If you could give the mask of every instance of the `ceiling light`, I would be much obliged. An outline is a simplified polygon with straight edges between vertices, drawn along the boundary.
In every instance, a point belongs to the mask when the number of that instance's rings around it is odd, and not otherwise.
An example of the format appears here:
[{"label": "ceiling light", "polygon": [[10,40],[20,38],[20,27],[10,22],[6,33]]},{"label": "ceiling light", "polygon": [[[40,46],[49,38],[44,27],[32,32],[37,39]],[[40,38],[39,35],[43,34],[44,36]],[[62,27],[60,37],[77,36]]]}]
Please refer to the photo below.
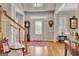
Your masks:
[{"label": "ceiling light", "polygon": [[33,7],[42,7],[44,5],[41,3],[33,3]]}]

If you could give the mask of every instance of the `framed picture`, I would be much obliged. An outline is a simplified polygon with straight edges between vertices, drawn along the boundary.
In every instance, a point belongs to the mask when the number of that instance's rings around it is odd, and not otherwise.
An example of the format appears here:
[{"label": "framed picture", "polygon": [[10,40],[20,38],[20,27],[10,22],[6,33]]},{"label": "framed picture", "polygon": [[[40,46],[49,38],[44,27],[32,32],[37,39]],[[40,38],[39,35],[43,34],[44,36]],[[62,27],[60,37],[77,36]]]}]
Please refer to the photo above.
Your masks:
[{"label": "framed picture", "polygon": [[78,21],[76,17],[74,15],[71,19],[70,17],[70,28],[73,29],[77,29],[78,25]]}]

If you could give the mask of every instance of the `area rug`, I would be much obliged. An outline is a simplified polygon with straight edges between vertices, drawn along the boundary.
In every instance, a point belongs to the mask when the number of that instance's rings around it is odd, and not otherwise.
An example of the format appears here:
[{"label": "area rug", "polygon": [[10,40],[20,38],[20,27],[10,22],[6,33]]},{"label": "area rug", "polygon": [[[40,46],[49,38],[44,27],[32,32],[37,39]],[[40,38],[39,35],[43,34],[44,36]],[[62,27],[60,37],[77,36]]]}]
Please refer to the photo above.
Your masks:
[{"label": "area rug", "polygon": [[48,46],[48,42],[46,41],[30,41],[28,44],[28,46]]}]

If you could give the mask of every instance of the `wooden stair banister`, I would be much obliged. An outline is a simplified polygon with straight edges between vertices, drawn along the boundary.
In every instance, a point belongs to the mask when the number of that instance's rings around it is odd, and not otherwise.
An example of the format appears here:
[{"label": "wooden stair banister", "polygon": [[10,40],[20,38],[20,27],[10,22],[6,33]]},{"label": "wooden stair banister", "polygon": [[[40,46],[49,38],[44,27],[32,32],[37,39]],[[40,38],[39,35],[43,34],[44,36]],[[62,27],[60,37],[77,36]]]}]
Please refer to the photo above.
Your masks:
[{"label": "wooden stair banister", "polygon": [[[18,28],[24,30],[21,32],[24,32],[24,41],[26,42],[23,42],[25,46],[25,49],[27,47],[27,43],[26,36],[26,28],[22,26],[22,25],[17,22],[7,14],[7,13],[2,7],[1,5],[0,8],[0,35],[4,35],[2,33],[2,27],[1,29],[2,23],[1,24],[2,20],[2,14],[4,14],[8,19],[8,21],[12,22],[18,26]],[[6,20],[7,20],[7,19],[6,18]],[[9,23],[9,25],[10,25],[10,24]],[[19,36],[19,35],[18,34],[18,36]]]}]

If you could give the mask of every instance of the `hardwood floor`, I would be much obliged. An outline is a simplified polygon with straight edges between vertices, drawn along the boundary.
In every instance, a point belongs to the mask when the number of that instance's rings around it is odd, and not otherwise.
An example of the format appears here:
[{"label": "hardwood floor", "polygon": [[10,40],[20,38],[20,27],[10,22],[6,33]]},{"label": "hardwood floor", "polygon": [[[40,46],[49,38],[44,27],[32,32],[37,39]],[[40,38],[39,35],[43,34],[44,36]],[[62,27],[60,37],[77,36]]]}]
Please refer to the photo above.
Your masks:
[{"label": "hardwood floor", "polygon": [[48,45],[46,46],[28,46],[28,52],[29,53],[25,54],[25,56],[29,55],[27,56],[64,56],[64,43],[54,42],[48,42]]},{"label": "hardwood floor", "polygon": [[63,43],[55,42],[49,42],[49,44],[48,51],[49,51],[48,55],[53,56],[51,55],[56,56],[63,56],[64,54],[64,44]]}]

